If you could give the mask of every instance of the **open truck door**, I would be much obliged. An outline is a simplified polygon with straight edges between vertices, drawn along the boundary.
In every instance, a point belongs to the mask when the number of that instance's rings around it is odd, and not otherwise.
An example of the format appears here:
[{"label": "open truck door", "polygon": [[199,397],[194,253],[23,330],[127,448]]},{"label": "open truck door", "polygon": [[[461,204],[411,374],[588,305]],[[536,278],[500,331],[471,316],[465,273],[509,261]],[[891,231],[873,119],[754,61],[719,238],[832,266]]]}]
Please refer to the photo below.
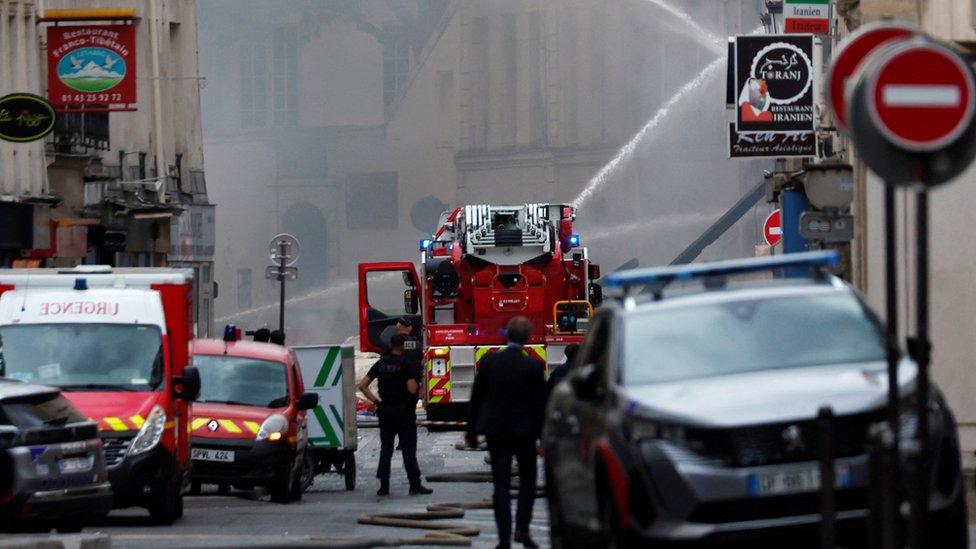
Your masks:
[{"label": "open truck door", "polygon": [[419,331],[421,312],[421,285],[415,266],[410,262],[382,262],[359,264],[359,304],[360,350],[378,353],[382,352],[397,320],[405,316],[412,319],[415,332]]}]

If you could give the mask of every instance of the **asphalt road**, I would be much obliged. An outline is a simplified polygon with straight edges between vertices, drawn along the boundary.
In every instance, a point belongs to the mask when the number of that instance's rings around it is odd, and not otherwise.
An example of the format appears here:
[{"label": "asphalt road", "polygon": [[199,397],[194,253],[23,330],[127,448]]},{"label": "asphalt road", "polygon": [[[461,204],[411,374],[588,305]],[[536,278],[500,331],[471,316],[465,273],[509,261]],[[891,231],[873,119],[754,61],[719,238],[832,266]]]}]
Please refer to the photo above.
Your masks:
[{"label": "asphalt road", "polygon": [[[385,539],[423,536],[423,531],[357,524],[357,517],[363,514],[381,512],[423,511],[430,503],[479,502],[491,495],[491,485],[487,483],[430,483],[434,495],[409,497],[407,480],[398,453],[394,455],[391,497],[375,496],[378,484],[374,474],[379,452],[378,429],[362,428],[359,433],[357,489],[347,493],[342,478],[334,474],[319,476],[301,501],[285,505],[273,503],[266,496],[256,492],[235,492],[228,496],[217,496],[214,487],[205,487],[203,495],[185,499],[185,516],[171,527],[150,526],[146,511],[137,509],[114,511],[104,523],[84,529],[85,534],[100,533],[111,537],[112,547],[228,547],[313,544],[318,545],[330,540],[364,537]],[[430,433],[420,429],[418,455],[423,474],[475,471],[488,471],[483,452],[455,450],[455,444],[461,440],[461,433]],[[475,547],[494,547],[498,541],[491,509],[468,510],[464,519],[448,521],[476,525],[482,532],[472,540]],[[531,535],[543,546],[548,546],[548,525],[544,500],[537,500]]]}]

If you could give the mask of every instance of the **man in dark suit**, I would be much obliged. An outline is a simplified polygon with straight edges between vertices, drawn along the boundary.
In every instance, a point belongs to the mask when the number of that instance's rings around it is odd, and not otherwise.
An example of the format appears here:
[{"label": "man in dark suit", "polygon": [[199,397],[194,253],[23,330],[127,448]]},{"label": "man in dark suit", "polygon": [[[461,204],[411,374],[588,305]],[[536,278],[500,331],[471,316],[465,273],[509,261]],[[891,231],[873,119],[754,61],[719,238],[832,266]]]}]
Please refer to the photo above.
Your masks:
[{"label": "man in dark suit", "polygon": [[509,323],[507,329],[508,347],[502,351],[485,356],[481,361],[474,383],[470,404],[471,411],[466,436],[469,445],[476,446],[478,434],[485,435],[490,455],[494,488],[493,497],[494,514],[500,541],[499,547],[510,547],[512,524],[510,495],[512,458],[516,457],[519,474],[519,491],[514,540],[528,547],[538,547],[528,534],[536,488],[536,469],[537,443],[540,437],[546,399],[545,363],[529,357],[523,347],[528,340],[532,330],[531,322],[526,317],[515,317]]}]

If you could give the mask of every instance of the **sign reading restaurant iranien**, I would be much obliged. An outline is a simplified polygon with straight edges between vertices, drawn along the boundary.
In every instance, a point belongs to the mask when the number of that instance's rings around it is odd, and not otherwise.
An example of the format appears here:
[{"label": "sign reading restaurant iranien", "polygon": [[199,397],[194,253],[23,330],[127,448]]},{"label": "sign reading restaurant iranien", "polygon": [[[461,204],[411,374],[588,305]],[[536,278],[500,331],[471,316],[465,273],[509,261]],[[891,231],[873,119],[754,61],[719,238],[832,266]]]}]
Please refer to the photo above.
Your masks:
[{"label": "sign reading restaurant iranien", "polygon": [[830,0],[785,0],[784,7],[784,30],[788,33],[823,34],[830,33]]}]

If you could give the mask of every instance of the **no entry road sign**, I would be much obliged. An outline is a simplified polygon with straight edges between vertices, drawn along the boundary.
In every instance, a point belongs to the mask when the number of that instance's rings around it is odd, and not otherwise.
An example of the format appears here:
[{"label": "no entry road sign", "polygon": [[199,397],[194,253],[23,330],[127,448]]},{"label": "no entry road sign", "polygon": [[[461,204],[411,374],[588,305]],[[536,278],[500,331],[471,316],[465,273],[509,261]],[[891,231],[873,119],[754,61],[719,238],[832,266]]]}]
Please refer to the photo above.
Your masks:
[{"label": "no entry road sign", "polygon": [[763,226],[763,233],[766,243],[770,246],[776,246],[782,239],[781,213],[780,209],[776,209],[767,216]]},{"label": "no entry road sign", "polygon": [[873,52],[884,45],[897,41],[912,38],[916,33],[915,29],[907,24],[890,21],[880,21],[864,25],[850,35],[839,45],[828,70],[827,79],[827,104],[833,115],[838,128],[842,132],[848,133],[848,116],[845,99],[845,88],[848,81],[855,73],[863,61]]},{"label": "no entry road sign", "polygon": [[879,62],[879,66],[868,82],[868,102],[869,112],[881,134],[893,144],[912,152],[930,152],[943,148],[956,140],[971,124],[976,106],[976,85],[972,73],[960,56],[940,44],[920,42],[899,48],[893,48]]},{"label": "no entry road sign", "polygon": [[888,184],[898,185],[918,183],[933,186],[948,182],[968,167],[976,154],[976,132],[973,127],[976,110],[976,77],[965,59],[945,44],[919,36],[881,46],[866,59],[854,77],[855,84],[846,96],[847,110],[853,141],[865,163]]}]

